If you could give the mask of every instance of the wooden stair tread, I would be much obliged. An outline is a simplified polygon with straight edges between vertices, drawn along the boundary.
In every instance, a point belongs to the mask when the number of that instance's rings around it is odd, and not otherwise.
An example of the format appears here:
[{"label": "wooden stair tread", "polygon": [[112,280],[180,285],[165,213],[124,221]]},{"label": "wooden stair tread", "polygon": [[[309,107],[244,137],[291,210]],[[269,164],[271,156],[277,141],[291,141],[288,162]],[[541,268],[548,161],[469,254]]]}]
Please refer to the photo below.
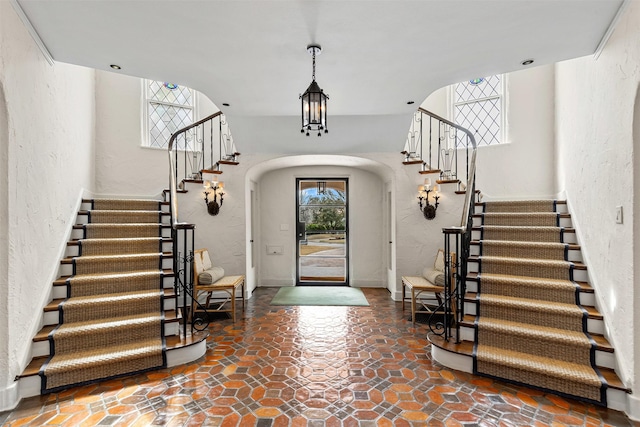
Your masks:
[{"label": "wooden stair tread", "polygon": [[601,367],[598,367],[598,369],[606,381],[609,387],[615,389],[623,391],[630,394],[631,390],[624,385],[624,384],[613,369]]},{"label": "wooden stair tread", "polygon": [[[67,242],[67,246],[78,246],[80,241],[83,240],[92,240],[90,239],[72,239]],[[163,238],[161,238],[163,244],[168,243],[172,243],[174,239],[165,237]],[[118,238],[113,238],[116,239]]]},{"label": "wooden stair tread", "polygon": [[[573,268],[576,270],[587,270],[587,266],[584,264],[580,262],[568,261],[564,261],[562,262],[567,262],[573,264]],[[483,256],[477,256],[473,255],[475,256],[469,256],[468,261],[471,262],[480,262],[482,257]],[[519,258],[512,258],[515,259],[521,259]],[[541,261],[539,260],[533,260],[536,261]]]},{"label": "wooden stair tread", "polygon": [[[594,340],[596,344],[596,348],[601,351],[612,353],[615,351],[604,335],[593,333],[588,333]],[[463,318],[460,322],[460,326],[471,328],[475,328],[476,316],[467,314]]]},{"label": "wooden stair tread", "polygon": [[203,331],[197,332],[188,333],[186,339],[181,335],[174,335],[166,337],[165,341],[167,350],[171,350],[180,348],[185,347],[196,344],[206,339],[209,335],[209,331]]},{"label": "wooden stair tread", "polygon": [[[66,281],[71,277],[74,277],[69,275],[70,276],[62,276],[55,280],[53,283],[54,286],[65,286],[67,285]],[[162,272],[162,278],[169,277],[174,277],[174,273],[173,270],[169,269],[163,269]],[[113,273],[116,274],[118,273]]]},{"label": "wooden stair tread", "polygon": [[[580,286],[580,292],[590,293],[594,293],[594,289],[586,282],[582,281],[573,281]],[[475,273],[468,273],[466,277],[467,282],[468,281],[478,281],[478,273],[473,272]]]},{"label": "wooden stair tread", "polygon": [[34,357],[22,373],[15,378],[17,379],[32,376],[38,375],[41,368],[48,359],[48,356],[44,356],[40,357]]},{"label": "wooden stair tread", "polygon": [[[576,244],[569,244],[561,243],[567,245],[569,250],[581,250],[581,249],[580,245]],[[482,240],[473,240],[469,243],[472,245],[480,245],[482,242]],[[510,243],[540,243],[538,242],[522,242],[510,241]],[[497,240],[491,240],[490,241],[494,242]]]},{"label": "wooden stair tread", "polygon": [[[73,225],[73,229],[77,229],[82,230],[88,225],[115,225],[112,223],[108,223],[110,224],[75,224]],[[164,229],[171,228],[171,224],[160,223],[154,224],[156,223],[143,223],[144,225],[148,225],[152,224],[160,226],[159,227]],[[117,225],[131,225],[131,223],[124,223],[122,224],[114,224]]]},{"label": "wooden stair tread", "polygon": [[[64,258],[61,260],[61,264],[65,265],[72,264],[74,259],[78,258],[82,258],[80,257],[67,257],[69,258]],[[172,252],[162,252],[162,258],[165,259],[172,258],[173,256]],[[121,255],[97,255],[94,257],[114,257],[121,256]],[[141,255],[139,254],[130,254],[133,255]]]},{"label": "wooden stair tread", "polygon": [[221,170],[215,169],[203,169],[199,172],[202,174],[214,174],[219,175],[223,173]]},{"label": "wooden stair tread", "polygon": [[[188,193],[188,190],[182,189],[177,189],[176,192],[179,193]],[[163,189],[163,193],[170,193],[170,189]],[[171,203],[169,202],[164,202],[167,203]]]},{"label": "wooden stair tread", "polygon": [[[565,200],[555,200],[556,205],[560,204],[561,205],[566,205],[567,203],[567,201]],[[487,203],[491,203],[489,202],[477,202],[476,201],[475,206],[483,206]]]},{"label": "wooden stair tread", "polygon": [[422,164],[424,163],[423,160],[419,159],[415,160],[403,161],[402,164],[404,165],[409,165]]},{"label": "wooden stair tread", "polygon": [[217,162],[218,164],[227,165],[239,165],[239,162],[235,161],[227,160],[221,160]]},{"label": "wooden stair tread", "polygon": [[[492,214],[527,214],[524,212],[491,212],[489,213],[474,213],[472,216],[475,218],[482,218],[483,215]],[[549,214],[555,214],[564,219],[569,218],[571,218],[571,214],[567,213],[555,212],[542,212],[540,213]]]},{"label": "wooden stair tread", "polygon": [[[462,195],[466,194],[466,190],[457,190],[456,189],[455,194]],[[479,190],[475,190],[475,194],[479,194],[482,192]],[[476,205],[478,204],[477,202]]]},{"label": "wooden stair tread", "polygon": [[456,184],[462,182],[458,179],[454,179],[448,180],[439,179],[435,181],[438,184]]},{"label": "wooden stair tread", "polygon": [[[165,211],[157,210],[126,210],[124,211],[133,212],[152,212],[156,213],[156,212],[161,215],[166,216],[170,215],[170,213]],[[81,210],[76,214],[81,215],[88,215],[93,210]],[[107,210],[109,211],[117,212],[121,212],[124,210]]]},{"label": "wooden stair tread", "polygon": [[[587,311],[588,318],[602,320],[603,318],[602,314],[593,306],[589,306],[581,305],[581,307]],[[473,303],[477,303],[477,293],[470,292],[466,292],[464,298],[465,302]],[[544,303],[549,301],[538,300]],[[517,299],[522,299],[521,297]]]},{"label": "wooden stair tread", "polygon": [[[104,199],[96,198],[83,198],[81,202],[82,203],[91,203],[94,201],[98,200],[102,200]],[[161,205],[169,205],[169,202],[159,200],[151,199],[147,199],[150,201],[156,201]],[[123,200],[128,200],[126,199],[120,199]]]},{"label": "wooden stair tread", "polygon": [[[575,229],[571,227],[556,227],[559,228],[565,233],[575,233]],[[473,226],[471,230],[480,231],[482,230],[482,226]],[[519,226],[513,226],[513,228],[517,228]],[[528,227],[532,227],[530,226],[525,226]]]},{"label": "wooden stair tread", "polygon": [[[59,307],[61,303],[67,300],[66,298],[57,298],[59,299],[54,299],[49,302],[44,308],[44,312],[49,312],[58,311]],[[174,288],[164,288],[163,298],[166,299],[176,298],[176,294]]]},{"label": "wooden stair tread", "polygon": [[471,341],[461,341],[460,343],[456,343],[453,339],[446,341],[443,337],[436,335],[429,335],[428,340],[434,345],[445,350],[472,357],[473,353],[474,343]]},{"label": "wooden stair tread", "polygon": [[[171,323],[180,321],[182,318],[182,314],[173,309],[174,310],[164,310],[164,319],[165,323]],[[47,312],[57,311],[58,304],[65,300],[63,299],[55,299],[46,306],[45,305],[44,311]],[[53,325],[56,326],[58,325]]]},{"label": "wooden stair tread", "polygon": [[437,173],[440,174],[441,172],[441,170],[439,169],[431,169],[427,170],[423,170],[419,171],[419,174],[433,174]]}]

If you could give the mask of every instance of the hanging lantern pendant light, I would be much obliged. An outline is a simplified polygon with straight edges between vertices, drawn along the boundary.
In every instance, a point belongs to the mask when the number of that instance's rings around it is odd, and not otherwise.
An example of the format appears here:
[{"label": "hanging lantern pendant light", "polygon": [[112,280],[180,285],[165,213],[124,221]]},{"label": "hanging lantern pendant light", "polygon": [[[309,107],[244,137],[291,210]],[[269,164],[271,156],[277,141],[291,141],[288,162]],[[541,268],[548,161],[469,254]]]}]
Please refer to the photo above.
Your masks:
[{"label": "hanging lantern pendant light", "polygon": [[315,78],[316,55],[321,53],[321,45],[307,45],[307,51],[312,55],[313,61],[313,65],[312,82],[303,94],[300,95],[302,111],[302,124],[301,133],[306,133],[306,136],[309,136],[311,131],[317,131],[320,137],[323,131],[328,134],[327,121],[327,101],[329,98],[318,85]]}]

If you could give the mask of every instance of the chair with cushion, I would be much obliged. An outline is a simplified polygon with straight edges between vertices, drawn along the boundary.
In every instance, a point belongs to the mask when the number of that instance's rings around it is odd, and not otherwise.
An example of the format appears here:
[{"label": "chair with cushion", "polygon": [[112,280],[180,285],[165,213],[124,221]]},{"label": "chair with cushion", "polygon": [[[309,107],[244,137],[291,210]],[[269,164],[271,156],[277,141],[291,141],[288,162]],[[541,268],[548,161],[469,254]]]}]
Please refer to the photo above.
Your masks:
[{"label": "chair with cushion", "polygon": [[[421,276],[402,276],[402,308],[404,313],[405,301],[410,301],[411,309],[411,321],[415,324],[416,313],[432,313],[441,306],[445,283],[444,269],[445,263],[444,256],[444,252],[441,248],[437,253],[433,267],[426,267],[423,271]],[[455,265],[455,254],[451,252],[451,257],[452,265]],[[454,273],[452,268],[451,276],[453,281]],[[408,296],[406,292],[407,288],[411,292]]]},{"label": "chair with cushion", "polygon": [[[231,313],[232,318],[235,323],[236,317],[236,290],[241,289],[242,309],[244,312],[244,299],[245,275],[229,276],[225,276],[223,268],[212,265],[207,249],[199,249],[194,251],[194,261],[193,266],[194,274],[192,311],[191,322],[198,313],[204,313],[203,306],[207,311],[226,312]],[[201,301],[207,296],[204,303]],[[200,305],[195,301],[200,301]]]}]

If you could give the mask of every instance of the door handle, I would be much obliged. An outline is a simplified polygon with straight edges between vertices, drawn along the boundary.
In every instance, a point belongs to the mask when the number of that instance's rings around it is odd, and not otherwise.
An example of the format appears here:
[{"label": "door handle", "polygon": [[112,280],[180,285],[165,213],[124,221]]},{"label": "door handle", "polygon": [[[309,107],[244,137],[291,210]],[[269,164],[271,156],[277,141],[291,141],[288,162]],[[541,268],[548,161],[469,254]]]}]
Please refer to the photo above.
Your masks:
[{"label": "door handle", "polygon": [[248,242],[252,243],[255,241],[252,239]]}]

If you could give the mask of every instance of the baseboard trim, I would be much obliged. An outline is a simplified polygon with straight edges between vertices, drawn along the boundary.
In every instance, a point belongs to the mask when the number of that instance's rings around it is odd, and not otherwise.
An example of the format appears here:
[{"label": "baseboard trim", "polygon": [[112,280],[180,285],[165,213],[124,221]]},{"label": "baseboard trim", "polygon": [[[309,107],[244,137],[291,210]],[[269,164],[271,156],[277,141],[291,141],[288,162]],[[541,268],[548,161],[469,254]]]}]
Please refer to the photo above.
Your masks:
[{"label": "baseboard trim", "polygon": [[627,395],[627,404],[628,410],[626,410],[627,415],[632,421],[636,422],[640,422],[640,397],[635,396],[631,395]]},{"label": "baseboard trim", "polygon": [[363,288],[386,288],[386,286],[384,282],[380,280],[356,280],[358,281],[353,281],[351,284],[352,287]]},{"label": "baseboard trim", "polygon": [[7,387],[0,390],[0,412],[12,410],[17,406],[20,400],[18,382],[14,382]]},{"label": "baseboard trim", "polygon": [[262,279],[264,280],[260,280],[258,287],[287,287],[294,286],[294,285],[291,281],[291,279]]}]

